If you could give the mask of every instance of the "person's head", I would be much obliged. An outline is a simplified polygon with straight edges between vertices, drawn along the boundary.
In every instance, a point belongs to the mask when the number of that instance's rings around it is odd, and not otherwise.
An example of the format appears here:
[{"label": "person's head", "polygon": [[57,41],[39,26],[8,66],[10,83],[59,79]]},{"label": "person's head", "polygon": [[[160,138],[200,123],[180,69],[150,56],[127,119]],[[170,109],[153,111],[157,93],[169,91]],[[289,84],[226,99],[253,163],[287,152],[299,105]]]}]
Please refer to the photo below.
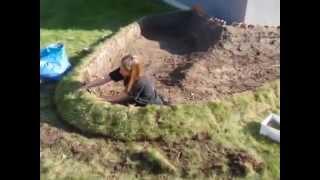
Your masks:
[{"label": "person's head", "polygon": [[191,10],[199,15],[203,15],[206,14],[204,9],[203,8],[200,4],[194,4],[191,9],[193,9]]},{"label": "person's head", "polygon": [[140,59],[139,60],[137,56],[129,55],[131,54],[124,56],[121,61],[120,71],[121,75],[128,79],[129,80],[126,86],[126,90],[128,93],[131,89],[135,81],[137,81],[141,76],[143,72],[143,65]]}]

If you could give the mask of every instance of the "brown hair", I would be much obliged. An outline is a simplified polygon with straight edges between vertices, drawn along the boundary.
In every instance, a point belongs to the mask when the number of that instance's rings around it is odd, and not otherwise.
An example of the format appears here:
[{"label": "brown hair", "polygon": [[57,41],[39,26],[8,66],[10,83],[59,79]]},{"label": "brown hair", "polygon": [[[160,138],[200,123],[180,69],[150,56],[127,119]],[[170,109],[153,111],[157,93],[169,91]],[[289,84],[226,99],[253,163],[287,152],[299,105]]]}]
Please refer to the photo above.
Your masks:
[{"label": "brown hair", "polygon": [[192,7],[192,11],[198,14],[199,15],[205,15],[206,13],[202,6],[198,4],[194,4]]},{"label": "brown hair", "polygon": [[143,65],[141,61],[141,60],[138,59],[137,56],[134,56],[129,54],[129,55],[124,56],[121,61],[121,65],[125,70],[129,72],[128,82],[126,85],[125,90],[127,93],[131,90],[134,83],[142,76],[143,70]]}]

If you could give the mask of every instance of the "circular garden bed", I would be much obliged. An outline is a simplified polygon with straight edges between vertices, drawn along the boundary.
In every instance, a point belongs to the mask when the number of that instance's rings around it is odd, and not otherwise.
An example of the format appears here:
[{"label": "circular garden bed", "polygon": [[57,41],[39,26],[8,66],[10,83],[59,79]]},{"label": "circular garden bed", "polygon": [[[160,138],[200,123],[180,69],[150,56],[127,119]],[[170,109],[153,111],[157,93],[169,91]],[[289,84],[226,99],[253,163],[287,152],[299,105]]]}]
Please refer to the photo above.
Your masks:
[{"label": "circular garden bed", "polygon": [[[134,140],[168,138],[188,138],[200,133],[213,134],[219,127],[219,121],[246,118],[256,118],[271,111],[279,111],[279,96],[280,32],[278,27],[250,27],[226,26],[197,15],[190,11],[179,11],[170,13],[145,17],[123,28],[110,38],[101,43],[92,53],[81,61],[59,84],[56,91],[56,102],[58,111],[65,121],[85,132],[104,135],[123,140]],[[110,104],[99,96],[116,94],[123,90],[122,84],[106,85],[94,89],[93,93],[79,90],[82,82],[104,76],[120,64],[120,58],[129,53],[137,54],[143,59],[147,76],[154,78],[158,91],[166,97],[173,104],[169,106],[160,106],[150,105],[146,107],[135,107]],[[234,115],[240,113],[240,117]]]}]

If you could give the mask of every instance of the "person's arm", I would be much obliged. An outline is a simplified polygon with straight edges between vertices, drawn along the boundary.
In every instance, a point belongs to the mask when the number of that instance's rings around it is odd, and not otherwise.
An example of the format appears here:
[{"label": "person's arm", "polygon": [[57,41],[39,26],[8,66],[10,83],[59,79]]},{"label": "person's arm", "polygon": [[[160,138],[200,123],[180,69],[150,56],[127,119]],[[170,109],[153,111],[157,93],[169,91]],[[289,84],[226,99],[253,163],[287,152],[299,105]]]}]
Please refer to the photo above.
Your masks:
[{"label": "person's arm", "polygon": [[102,79],[98,79],[88,83],[81,88],[83,89],[87,89],[92,87],[99,86],[103,84],[107,83],[111,81],[113,81],[117,82],[124,79],[125,78],[121,75],[120,70],[120,68],[117,68],[117,69],[111,72],[106,76]]},{"label": "person's arm", "polygon": [[87,89],[98,86],[102,85],[111,81],[111,80],[110,76],[106,76],[105,78],[96,79],[96,80],[86,83],[85,85],[80,88],[82,89]]}]

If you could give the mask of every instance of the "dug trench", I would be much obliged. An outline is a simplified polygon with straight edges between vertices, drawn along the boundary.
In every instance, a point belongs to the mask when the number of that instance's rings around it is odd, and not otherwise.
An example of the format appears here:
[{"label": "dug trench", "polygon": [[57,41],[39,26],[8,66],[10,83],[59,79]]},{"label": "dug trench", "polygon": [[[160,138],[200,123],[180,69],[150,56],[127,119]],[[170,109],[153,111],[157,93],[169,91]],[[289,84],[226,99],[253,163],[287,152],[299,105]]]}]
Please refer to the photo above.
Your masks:
[{"label": "dug trench", "polygon": [[[198,103],[210,101],[214,101],[222,97],[249,90],[253,90],[266,82],[280,78],[280,32],[278,28],[274,27],[255,27],[245,28],[229,26],[222,26],[217,23],[209,21],[202,17],[192,14],[180,14],[180,15],[168,17],[163,16],[147,18],[140,23],[141,29],[141,35],[135,39],[132,43],[128,44],[126,49],[122,54],[135,54],[144,62],[145,74],[155,82],[156,89],[172,104],[191,103]],[[93,91],[99,96],[109,96],[115,95],[123,91],[123,85],[121,82],[111,86],[102,86]],[[111,68],[105,70],[105,74],[119,66],[121,54],[116,59]],[[171,22],[166,22],[169,18]]]}]

